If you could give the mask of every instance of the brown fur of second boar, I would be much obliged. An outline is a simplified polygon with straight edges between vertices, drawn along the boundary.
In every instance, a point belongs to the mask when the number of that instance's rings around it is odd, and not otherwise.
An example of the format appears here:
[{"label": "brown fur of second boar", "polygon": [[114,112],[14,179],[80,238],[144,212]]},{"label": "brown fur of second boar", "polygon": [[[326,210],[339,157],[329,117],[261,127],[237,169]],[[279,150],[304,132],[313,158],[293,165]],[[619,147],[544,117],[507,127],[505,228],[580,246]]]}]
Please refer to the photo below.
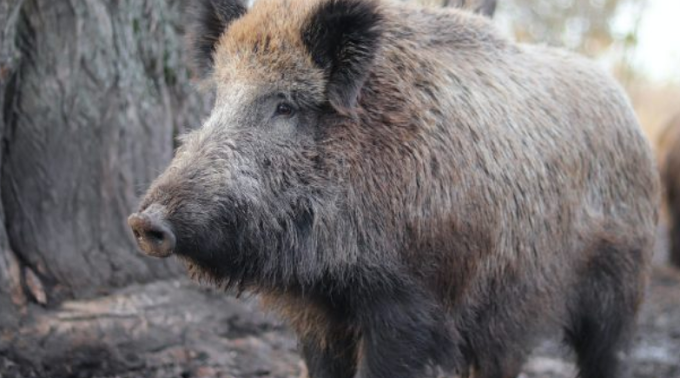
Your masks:
[{"label": "brown fur of second boar", "polygon": [[662,177],[668,208],[669,219],[670,259],[671,263],[677,267],[680,267],[680,114],[672,119],[668,124],[663,136],[665,140],[664,143],[667,147],[666,152],[662,166]]}]

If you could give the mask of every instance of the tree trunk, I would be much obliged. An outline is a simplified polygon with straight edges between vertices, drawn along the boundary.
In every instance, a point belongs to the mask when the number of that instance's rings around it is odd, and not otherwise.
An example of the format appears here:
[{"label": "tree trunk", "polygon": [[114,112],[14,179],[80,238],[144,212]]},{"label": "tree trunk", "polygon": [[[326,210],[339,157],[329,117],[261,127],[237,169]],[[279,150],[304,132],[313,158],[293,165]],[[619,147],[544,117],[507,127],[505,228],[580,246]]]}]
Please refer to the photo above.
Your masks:
[{"label": "tree trunk", "polygon": [[[11,251],[5,227],[6,221],[2,202],[0,202],[0,307],[0,329],[16,326],[19,318],[19,311],[25,303],[20,276],[20,267],[15,254]],[[0,167],[2,166],[4,153],[4,136],[6,127],[4,111],[5,103],[5,94],[15,73],[18,54],[14,44],[16,24],[23,0],[5,0],[0,3],[0,141],[3,141],[0,145]]]},{"label": "tree trunk", "polygon": [[179,271],[176,262],[151,259],[138,253],[126,223],[127,216],[135,207],[141,193],[170,160],[173,149],[173,137],[179,130],[199,122],[205,111],[205,103],[193,93],[183,59],[179,2],[172,0],[128,0],[110,1],[88,0],[1,0],[0,6],[0,102],[3,106],[0,128],[3,143],[0,156],[2,209],[0,215],[6,228],[0,228],[0,326],[8,326],[15,322],[27,300],[50,306],[66,298],[85,297],[106,292],[113,287],[171,276]]}]

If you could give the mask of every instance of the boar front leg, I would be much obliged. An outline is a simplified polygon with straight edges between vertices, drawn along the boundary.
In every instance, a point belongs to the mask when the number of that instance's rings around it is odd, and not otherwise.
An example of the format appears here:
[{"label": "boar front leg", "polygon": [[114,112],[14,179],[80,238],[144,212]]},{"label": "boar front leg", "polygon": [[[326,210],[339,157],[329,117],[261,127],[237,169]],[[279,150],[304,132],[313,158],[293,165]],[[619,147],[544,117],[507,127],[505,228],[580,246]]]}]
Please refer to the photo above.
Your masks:
[{"label": "boar front leg", "polygon": [[438,365],[448,369],[456,366],[458,361],[454,352],[452,338],[444,319],[444,311],[436,305],[435,301],[413,288],[405,288],[398,290],[375,294],[368,297],[363,305],[358,308],[362,337],[360,348],[358,378],[408,378],[423,377],[429,365]]},{"label": "boar front leg", "polygon": [[300,340],[300,347],[302,355],[306,364],[309,378],[352,378],[356,375],[357,355],[357,337],[353,332],[347,331],[338,331],[327,334],[323,340],[319,340],[313,337],[305,337]]},{"label": "boar front leg", "polygon": [[356,374],[359,338],[358,329],[350,322],[349,310],[351,306],[338,298],[333,302],[325,296],[317,293],[304,295],[274,292],[261,294],[262,304],[265,308],[277,312],[288,321],[298,337],[300,352],[306,365],[308,378],[354,378]]}]

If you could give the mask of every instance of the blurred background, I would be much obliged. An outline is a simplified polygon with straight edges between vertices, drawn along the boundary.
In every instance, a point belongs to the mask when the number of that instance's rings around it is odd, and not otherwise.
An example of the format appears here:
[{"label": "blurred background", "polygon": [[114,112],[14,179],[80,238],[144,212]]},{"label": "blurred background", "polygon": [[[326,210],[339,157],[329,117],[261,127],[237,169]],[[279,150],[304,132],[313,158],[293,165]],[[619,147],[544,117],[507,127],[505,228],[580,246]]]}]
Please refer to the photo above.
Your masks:
[{"label": "blurred background", "polygon": [[662,131],[679,110],[680,92],[680,26],[676,17],[680,15],[680,0],[506,0],[500,2],[495,22],[508,34],[514,36],[517,40],[565,47],[595,59],[619,80],[630,96],[644,130],[655,144],[659,144]]},{"label": "blurred background", "polygon": [[[138,253],[125,221],[146,187],[171,159],[176,135],[199,125],[211,107],[210,96],[199,94],[186,67],[183,52],[182,0],[0,0],[0,377],[178,376],[185,377],[298,377],[302,368],[295,352],[295,342],[285,328],[257,311],[252,300],[238,300],[185,281],[183,268],[175,261],[149,259]],[[680,194],[680,157],[671,158],[680,147],[680,0],[499,0],[494,22],[505,34],[519,41],[560,46],[593,58],[616,77],[628,93],[644,129],[654,147],[667,184],[675,183]],[[672,199],[664,207],[652,284],[641,320],[642,326],[632,358],[636,360],[633,377],[680,377],[680,273],[680,251],[668,254],[673,238],[680,239],[680,231],[668,233],[675,204]],[[574,377],[569,355],[550,342],[540,348],[527,365],[524,377]],[[420,0],[427,6],[453,5],[454,1]]]}]

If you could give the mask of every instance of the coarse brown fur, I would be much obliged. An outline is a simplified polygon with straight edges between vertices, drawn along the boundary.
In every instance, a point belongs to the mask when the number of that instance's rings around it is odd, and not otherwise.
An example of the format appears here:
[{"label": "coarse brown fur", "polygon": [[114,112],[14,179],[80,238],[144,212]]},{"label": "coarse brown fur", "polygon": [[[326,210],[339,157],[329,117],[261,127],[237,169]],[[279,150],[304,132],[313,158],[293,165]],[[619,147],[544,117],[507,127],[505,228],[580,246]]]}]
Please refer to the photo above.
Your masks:
[{"label": "coarse brown fur", "polygon": [[[238,16],[216,27],[223,32],[213,46],[194,39],[205,78],[217,91],[215,109],[203,127],[186,136],[169,169],[154,182],[139,210],[161,206],[178,242],[174,252],[188,262],[194,275],[262,294],[264,303],[288,319],[297,333],[311,377],[409,378],[422,376],[433,366],[478,378],[514,377],[537,338],[559,329],[575,349],[582,378],[619,377],[621,353],[627,350],[646,282],[656,226],[659,184],[651,153],[626,97],[612,79],[583,58],[551,48],[516,44],[500,36],[486,18],[455,9],[434,10],[363,0],[260,0],[247,12],[231,12],[239,6],[214,6],[218,0],[200,1]],[[190,30],[195,39],[208,27],[199,19]]]},{"label": "coarse brown fur", "polygon": [[671,263],[680,268],[680,114],[671,119],[663,133],[664,143],[666,146],[666,152],[662,166],[662,174],[663,184],[665,188],[666,200],[668,207],[669,220],[670,250],[670,257]]}]

